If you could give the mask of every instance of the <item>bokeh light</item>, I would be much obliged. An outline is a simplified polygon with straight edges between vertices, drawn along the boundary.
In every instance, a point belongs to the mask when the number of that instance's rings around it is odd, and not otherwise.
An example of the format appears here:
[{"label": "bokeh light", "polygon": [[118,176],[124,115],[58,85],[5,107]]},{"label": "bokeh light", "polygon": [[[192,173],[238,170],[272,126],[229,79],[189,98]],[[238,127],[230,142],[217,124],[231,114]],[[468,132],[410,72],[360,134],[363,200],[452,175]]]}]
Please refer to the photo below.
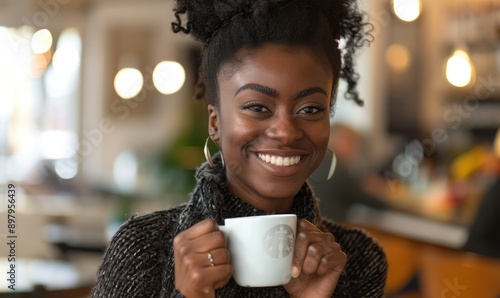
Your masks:
[{"label": "bokeh light", "polygon": [[30,76],[33,78],[38,78],[42,76],[45,72],[48,67],[50,62],[51,62],[51,52],[50,50],[42,54],[34,54],[32,55],[30,63],[31,63]]},{"label": "bokeh light", "polygon": [[44,131],[39,133],[40,141],[40,151],[42,158],[47,159],[62,159],[69,158],[75,154],[78,147],[78,138],[74,132],[62,131]]},{"label": "bokeh light", "polygon": [[387,49],[385,55],[386,60],[388,64],[394,71],[398,72],[402,72],[408,69],[411,64],[411,56],[408,48],[403,45],[399,44],[391,44]]},{"label": "bokeh light", "polygon": [[472,77],[472,66],[468,55],[465,51],[461,50],[456,50],[453,54],[448,60],[446,66],[446,77],[449,82],[453,85],[457,87],[463,87],[467,86],[470,82]]},{"label": "bokeh light", "polygon": [[163,94],[173,94],[180,90],[183,85],[185,81],[185,71],[182,65],[177,62],[171,61],[161,61],[155,68],[153,72],[153,82],[158,91]]},{"label": "bokeh light", "polygon": [[114,87],[116,92],[121,98],[126,99],[130,99],[138,95],[142,88],[143,88],[144,80],[142,73],[138,69],[132,68],[122,68],[116,75],[114,81]]},{"label": "bokeh light", "polygon": [[56,50],[53,57],[53,66],[56,72],[58,72],[65,76],[71,76],[74,72],[79,70],[80,65],[81,47],[81,41],[79,33],[77,29],[73,28],[68,28],[62,32],[58,42]]},{"label": "bokeh light", "polygon": [[31,40],[31,46],[34,53],[38,54],[42,54],[46,52],[51,49],[53,41],[52,35],[49,30],[45,29],[41,29],[34,33]]},{"label": "bokeh light", "polygon": [[419,16],[421,12],[421,1],[419,0],[393,0],[393,10],[397,17],[404,21],[409,22],[416,20]]},{"label": "bokeh light", "polygon": [[65,180],[74,178],[77,175],[78,171],[78,164],[77,160],[74,156],[73,158],[69,158],[55,161],[54,169],[56,173],[61,179],[65,179]]}]

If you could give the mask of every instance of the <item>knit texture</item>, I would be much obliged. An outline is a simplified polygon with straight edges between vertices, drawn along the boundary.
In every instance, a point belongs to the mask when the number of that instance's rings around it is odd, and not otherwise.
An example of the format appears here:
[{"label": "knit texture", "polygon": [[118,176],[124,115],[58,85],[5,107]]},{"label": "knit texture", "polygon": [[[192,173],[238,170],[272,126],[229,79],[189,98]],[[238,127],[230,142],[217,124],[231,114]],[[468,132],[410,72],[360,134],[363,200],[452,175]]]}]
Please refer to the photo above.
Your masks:
[{"label": "knit texture", "polygon": [[[206,162],[196,173],[197,185],[188,203],[170,209],[133,217],[123,224],[112,239],[97,274],[96,282],[91,297],[183,297],[175,288],[173,239],[180,232],[207,218],[214,218],[218,224],[224,224],[224,218],[261,215],[269,214],[253,207],[227,191],[225,173],[214,170]],[[380,247],[361,230],[343,226],[321,218],[317,201],[306,182],[295,197],[293,208],[290,213],[296,214],[299,219],[306,219],[322,230],[332,233],[349,258],[332,297],[383,297],[387,266],[385,255]],[[216,297],[290,297],[282,286],[261,288],[241,287],[232,279],[223,287],[216,290]],[[220,165],[220,160],[215,158],[216,165]]]}]

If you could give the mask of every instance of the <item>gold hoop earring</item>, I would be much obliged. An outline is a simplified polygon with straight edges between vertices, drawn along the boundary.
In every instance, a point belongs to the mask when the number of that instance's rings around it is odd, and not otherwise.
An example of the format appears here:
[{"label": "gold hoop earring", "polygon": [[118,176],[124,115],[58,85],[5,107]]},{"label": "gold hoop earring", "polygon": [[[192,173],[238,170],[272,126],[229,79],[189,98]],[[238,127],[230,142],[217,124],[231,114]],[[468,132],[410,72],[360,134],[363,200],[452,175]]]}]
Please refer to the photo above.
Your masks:
[{"label": "gold hoop earring", "polygon": [[332,155],[330,163],[330,167],[329,167],[327,179],[323,181],[318,181],[312,177],[312,175],[308,178],[310,179],[314,182],[318,184],[324,183],[330,180],[332,177],[335,171],[337,161],[335,153],[332,150],[328,149],[328,151],[330,151]]},{"label": "gold hoop earring", "polygon": [[215,164],[214,164],[212,156],[210,152],[208,144],[209,140],[213,140],[212,141],[215,145],[218,148],[221,160],[222,165],[222,169],[224,169],[225,165],[224,159],[222,153],[222,152],[219,147],[215,141],[213,141],[214,134],[211,134],[211,135],[207,137],[204,147],[204,154],[207,161],[211,167],[215,169]]}]

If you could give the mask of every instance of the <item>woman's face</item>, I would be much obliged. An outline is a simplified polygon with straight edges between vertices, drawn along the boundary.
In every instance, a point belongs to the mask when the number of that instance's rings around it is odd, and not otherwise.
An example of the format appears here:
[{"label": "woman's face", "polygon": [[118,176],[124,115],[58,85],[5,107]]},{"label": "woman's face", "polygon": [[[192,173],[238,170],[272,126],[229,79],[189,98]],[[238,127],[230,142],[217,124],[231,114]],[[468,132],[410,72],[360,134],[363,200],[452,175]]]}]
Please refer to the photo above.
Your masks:
[{"label": "woman's face", "polygon": [[305,181],[320,164],[326,151],[329,137],[329,121],[330,101],[333,85],[333,78],[331,73],[307,47],[274,45],[263,46],[251,51],[241,50],[237,53],[238,63],[224,65],[218,78],[219,88],[219,109],[209,105],[209,124],[210,134],[215,133],[214,139],[219,145],[226,163],[226,173],[230,191],[256,208],[270,212],[286,212],[291,209],[294,197]]}]

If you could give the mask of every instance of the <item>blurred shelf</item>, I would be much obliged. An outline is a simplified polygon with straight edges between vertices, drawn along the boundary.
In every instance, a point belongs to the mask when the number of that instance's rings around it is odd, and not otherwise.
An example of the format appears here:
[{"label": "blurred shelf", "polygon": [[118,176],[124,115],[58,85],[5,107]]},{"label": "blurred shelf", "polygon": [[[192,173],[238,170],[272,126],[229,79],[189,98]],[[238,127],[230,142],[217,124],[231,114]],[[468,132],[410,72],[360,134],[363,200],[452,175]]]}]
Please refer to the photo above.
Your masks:
[{"label": "blurred shelf", "polygon": [[426,243],[451,248],[458,249],[462,247],[466,240],[468,235],[466,228],[462,226],[440,222],[430,219],[391,210],[376,210],[365,206],[355,205],[348,211],[348,221],[358,225],[368,226],[390,233]]}]

